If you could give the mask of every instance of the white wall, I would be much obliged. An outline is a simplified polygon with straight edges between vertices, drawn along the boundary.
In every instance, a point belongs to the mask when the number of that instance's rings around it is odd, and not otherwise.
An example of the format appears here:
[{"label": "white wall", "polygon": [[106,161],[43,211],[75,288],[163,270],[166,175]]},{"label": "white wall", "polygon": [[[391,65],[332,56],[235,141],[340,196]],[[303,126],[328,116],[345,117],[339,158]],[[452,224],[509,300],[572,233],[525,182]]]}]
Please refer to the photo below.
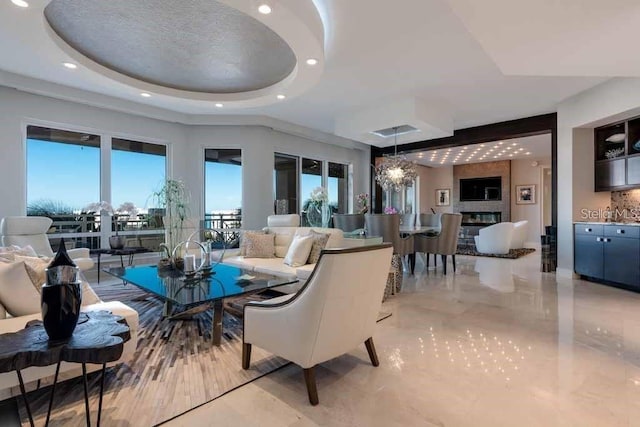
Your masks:
[{"label": "white wall", "polygon": [[583,92],[560,103],[558,109],[558,275],[571,276],[573,272],[573,220],[580,220],[579,213],[581,206],[599,208],[609,204],[609,193],[594,193],[593,188],[593,146],[589,147],[588,141],[594,137],[590,134],[593,128],[622,119],[640,115],[640,78],[621,78],[610,80],[589,90]]},{"label": "white wall", "polygon": [[315,141],[279,132],[261,126],[190,126],[167,122],[27,93],[0,86],[0,177],[3,183],[0,187],[0,217],[12,215],[24,215],[26,211],[26,164],[24,131],[26,124],[38,124],[72,130],[97,132],[103,135],[110,135],[145,141],[167,143],[169,156],[169,176],[184,180],[192,195],[192,214],[197,217],[203,213],[203,203],[204,148],[239,147],[243,149],[243,211],[245,228],[257,228],[266,225],[266,216],[273,212],[273,171],[275,151],[306,156],[317,159],[352,163],[354,167],[354,194],[369,191],[369,149],[354,149]]},{"label": "white wall", "polygon": [[[542,177],[542,168],[551,166],[551,157],[545,157],[543,158],[521,159],[511,161],[511,189],[512,193],[511,202],[511,221],[515,222],[524,220],[528,220],[528,232],[525,242],[526,246],[531,247],[539,246],[540,242],[540,235],[543,234],[542,213],[542,194],[543,188]],[[516,186],[531,184],[536,185],[536,204],[516,204],[517,197]],[[537,166],[532,165],[533,161],[538,162]]]}]

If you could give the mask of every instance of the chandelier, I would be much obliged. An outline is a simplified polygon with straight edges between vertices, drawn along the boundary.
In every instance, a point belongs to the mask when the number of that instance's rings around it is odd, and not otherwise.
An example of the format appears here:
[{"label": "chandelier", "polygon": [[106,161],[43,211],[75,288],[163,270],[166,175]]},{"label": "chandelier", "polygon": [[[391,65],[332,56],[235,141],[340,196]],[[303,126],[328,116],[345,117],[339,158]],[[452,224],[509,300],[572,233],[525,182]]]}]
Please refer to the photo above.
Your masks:
[{"label": "chandelier", "polygon": [[384,191],[394,190],[393,191],[399,192],[405,187],[411,185],[415,180],[417,176],[417,172],[415,163],[407,160],[404,156],[399,157],[397,153],[397,135],[398,127],[394,127],[395,134],[394,137],[394,144],[395,146],[394,155],[383,159],[381,163],[375,168],[375,179]]}]

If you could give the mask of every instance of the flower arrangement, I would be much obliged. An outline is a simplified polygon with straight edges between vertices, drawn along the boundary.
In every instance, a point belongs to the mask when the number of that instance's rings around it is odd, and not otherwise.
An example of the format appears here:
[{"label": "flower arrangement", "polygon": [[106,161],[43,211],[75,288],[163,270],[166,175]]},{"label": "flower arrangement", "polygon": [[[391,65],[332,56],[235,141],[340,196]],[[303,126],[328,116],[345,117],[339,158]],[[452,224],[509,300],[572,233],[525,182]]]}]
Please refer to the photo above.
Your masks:
[{"label": "flower arrangement", "polygon": [[310,199],[312,203],[319,204],[323,204],[328,202],[328,196],[327,192],[324,188],[320,187],[315,187],[312,191],[310,195]]},{"label": "flower arrangement", "polygon": [[384,211],[385,214],[398,214],[398,210],[395,208],[391,206],[389,206],[385,208]]},{"label": "flower arrangement", "polygon": [[359,213],[366,213],[368,210],[369,199],[369,195],[365,193],[361,193],[356,196],[356,200],[359,207]]}]

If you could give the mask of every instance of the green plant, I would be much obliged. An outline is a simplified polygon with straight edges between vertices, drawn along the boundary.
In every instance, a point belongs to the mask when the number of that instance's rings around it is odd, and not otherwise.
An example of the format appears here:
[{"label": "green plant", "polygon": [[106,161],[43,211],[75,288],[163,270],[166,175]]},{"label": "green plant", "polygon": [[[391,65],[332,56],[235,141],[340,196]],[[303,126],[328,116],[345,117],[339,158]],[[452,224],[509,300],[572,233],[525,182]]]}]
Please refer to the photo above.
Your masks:
[{"label": "green plant", "polygon": [[164,183],[160,189],[152,194],[153,199],[157,206],[164,209],[165,243],[160,246],[167,254],[167,258],[170,258],[177,245],[182,241],[184,233],[184,226],[189,214],[189,194],[183,181],[169,179]]},{"label": "green plant", "polygon": [[27,209],[27,216],[43,216],[68,215],[74,215],[74,209],[70,206],[59,200],[43,199],[39,199],[29,203]]}]

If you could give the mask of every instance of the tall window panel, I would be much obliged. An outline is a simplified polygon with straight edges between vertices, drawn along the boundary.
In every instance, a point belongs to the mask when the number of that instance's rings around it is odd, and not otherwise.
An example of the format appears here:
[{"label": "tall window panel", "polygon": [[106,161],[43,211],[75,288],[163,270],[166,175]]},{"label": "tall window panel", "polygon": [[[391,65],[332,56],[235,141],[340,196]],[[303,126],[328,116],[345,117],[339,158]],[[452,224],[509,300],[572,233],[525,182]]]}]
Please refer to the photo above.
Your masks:
[{"label": "tall window panel", "polygon": [[[87,207],[100,201],[100,136],[91,134],[59,130],[36,126],[28,126],[26,143],[27,171],[27,216],[48,216],[54,221],[50,232],[65,238],[69,246],[97,248],[100,244],[100,219],[94,213],[90,213]],[[52,247],[56,250],[59,239],[51,238]]]},{"label": "tall window panel", "polygon": [[[242,225],[242,154],[240,149],[205,149],[205,227],[220,229],[239,229]],[[233,240],[236,235],[229,235],[229,239]]]},{"label": "tall window panel", "polygon": [[152,196],[162,186],[166,179],[166,146],[117,138],[113,138],[111,156],[111,203],[115,212],[111,219],[112,230],[126,236],[126,246],[143,246],[153,250],[157,250],[164,237],[163,210]]},{"label": "tall window panel", "polygon": [[327,185],[329,205],[331,209],[331,213],[339,213],[341,214],[348,213],[349,209],[349,165],[330,162],[328,164],[328,178]]},{"label": "tall window panel", "polygon": [[298,157],[284,154],[275,153],[274,170],[274,191],[275,195],[274,212],[277,214],[294,214],[298,212]]},{"label": "tall window panel", "polygon": [[323,187],[323,161],[304,158],[301,159],[301,185],[302,213],[302,218],[303,226],[309,226],[306,215],[309,204],[311,201],[310,196],[314,189],[318,187]]}]

